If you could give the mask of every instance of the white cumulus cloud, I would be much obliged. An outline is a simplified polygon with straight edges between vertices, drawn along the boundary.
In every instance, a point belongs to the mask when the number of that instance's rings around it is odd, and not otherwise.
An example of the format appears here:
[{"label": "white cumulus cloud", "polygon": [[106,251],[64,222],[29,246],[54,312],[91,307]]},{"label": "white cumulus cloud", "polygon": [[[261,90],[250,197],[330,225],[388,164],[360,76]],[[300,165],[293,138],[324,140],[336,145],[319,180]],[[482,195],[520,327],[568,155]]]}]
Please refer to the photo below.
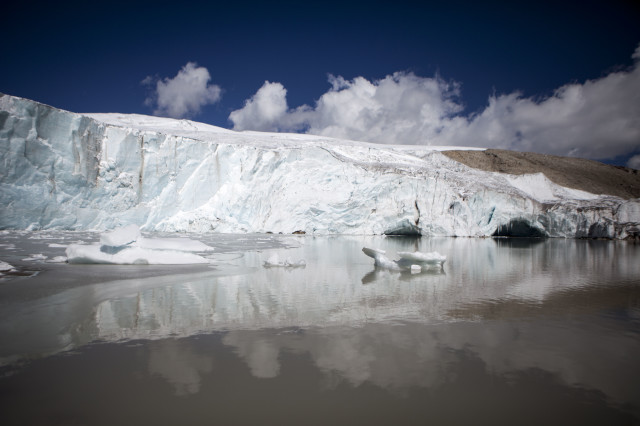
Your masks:
[{"label": "white cumulus cloud", "polygon": [[141,82],[146,85],[155,85],[152,95],[146,99],[145,104],[154,108],[154,115],[167,116],[175,118],[180,118],[197,115],[203,106],[218,102],[221,97],[221,88],[217,85],[209,83],[211,77],[209,71],[204,67],[199,67],[193,62],[188,62],[178,73],[175,77],[171,78],[158,79],[148,76]]},{"label": "white cumulus cloud", "polygon": [[633,152],[640,146],[640,68],[637,61],[632,70],[615,72],[599,79],[562,86],[546,99],[536,100],[514,93],[490,98],[488,106],[479,114],[467,120],[466,124],[458,128],[448,128],[441,134],[440,141],[452,145],[464,144],[527,151],[601,159],[611,158]]},{"label": "white cumulus cloud", "polygon": [[438,134],[443,126],[448,125],[452,118],[464,108],[459,102],[459,84],[449,83],[438,77],[430,78],[423,78],[410,73],[395,73],[373,83],[360,76],[349,82],[340,77],[330,77],[332,89],[320,97],[313,112],[308,111],[304,114],[299,114],[309,126],[308,131],[310,133],[336,137],[384,143],[409,144],[426,144]]},{"label": "white cumulus cloud", "polygon": [[313,134],[381,143],[474,146],[604,159],[630,154],[640,148],[640,45],[632,55],[635,63],[631,69],[613,72],[599,79],[564,85],[544,99],[525,98],[519,92],[489,97],[486,108],[476,113],[464,115],[459,83],[447,81],[438,76],[428,78],[409,73],[398,72],[379,80],[370,81],[360,76],[352,80],[329,76],[331,88],[318,99],[313,107],[305,105],[294,109],[287,107],[286,90],[280,83],[266,82],[252,98],[247,100],[243,108],[232,112],[229,118],[237,130],[290,131],[303,131]]},{"label": "white cumulus cloud", "polygon": [[288,108],[286,98],[287,91],[282,84],[266,81],[263,85],[251,99],[247,100],[243,108],[232,112],[229,118],[234,124],[234,129],[239,130],[278,131],[282,128],[282,123],[286,118]]},{"label": "white cumulus cloud", "polygon": [[462,110],[462,105],[458,103],[459,84],[449,83],[438,77],[423,78],[410,73],[397,72],[373,83],[360,76],[349,82],[342,77],[328,76],[332,88],[320,97],[314,108],[304,105],[295,109],[289,109],[286,99],[286,89],[279,83],[266,82],[251,99],[246,101],[244,107],[231,113],[229,119],[233,122],[235,130],[290,131],[304,130],[308,133],[335,137],[386,143],[428,143],[429,137],[437,134],[449,118]]}]

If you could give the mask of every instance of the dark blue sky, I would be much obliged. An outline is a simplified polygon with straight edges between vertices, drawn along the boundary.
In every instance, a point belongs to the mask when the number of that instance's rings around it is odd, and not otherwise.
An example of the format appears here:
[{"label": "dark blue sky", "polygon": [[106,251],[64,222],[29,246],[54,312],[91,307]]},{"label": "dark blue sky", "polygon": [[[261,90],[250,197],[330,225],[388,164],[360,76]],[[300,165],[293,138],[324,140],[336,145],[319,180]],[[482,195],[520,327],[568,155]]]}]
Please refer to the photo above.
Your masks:
[{"label": "dark blue sky", "polygon": [[151,114],[153,108],[143,105],[148,89],[140,83],[146,76],[172,77],[190,60],[210,70],[212,82],[224,89],[221,101],[206,107],[193,119],[229,128],[228,116],[261,87],[265,80],[280,82],[287,90],[288,106],[311,105],[329,88],[328,73],[351,79],[360,75],[372,81],[397,71],[410,71],[421,77],[439,76],[461,83],[465,115],[484,108],[489,95],[522,91],[525,96],[544,96],[564,84],[598,78],[620,67],[630,67],[632,54],[640,41],[640,2],[611,0],[571,2],[448,2],[252,2],[68,2],[24,2],[3,8],[3,53],[0,65],[0,92],[32,99],[75,112],[114,112]]}]

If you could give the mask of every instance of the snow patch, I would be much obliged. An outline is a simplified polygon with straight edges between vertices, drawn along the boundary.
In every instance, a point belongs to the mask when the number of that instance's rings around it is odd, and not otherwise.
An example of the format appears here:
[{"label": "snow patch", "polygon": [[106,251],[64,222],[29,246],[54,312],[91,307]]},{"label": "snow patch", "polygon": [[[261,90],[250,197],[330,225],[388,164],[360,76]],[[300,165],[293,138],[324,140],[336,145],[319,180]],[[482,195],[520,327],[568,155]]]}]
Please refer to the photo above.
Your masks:
[{"label": "snow patch", "polygon": [[560,186],[551,181],[542,173],[533,173],[535,174],[513,175],[505,174],[504,177],[512,186],[528,196],[540,202],[549,201],[557,201],[562,199],[591,200],[597,199],[599,196],[588,192]]}]

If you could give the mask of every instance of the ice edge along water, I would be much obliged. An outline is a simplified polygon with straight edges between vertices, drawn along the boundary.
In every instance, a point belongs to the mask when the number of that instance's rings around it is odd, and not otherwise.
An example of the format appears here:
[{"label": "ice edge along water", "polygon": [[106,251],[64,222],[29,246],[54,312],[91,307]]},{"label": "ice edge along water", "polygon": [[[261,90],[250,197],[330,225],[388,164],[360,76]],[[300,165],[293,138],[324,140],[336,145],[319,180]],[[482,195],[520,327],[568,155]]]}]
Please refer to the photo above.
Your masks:
[{"label": "ice edge along water", "polygon": [[340,140],[310,135],[231,131],[192,121],[123,114],[76,114],[17,97],[0,94],[0,229],[38,229],[107,230],[133,223],[146,231],[157,231],[290,233],[301,230],[308,234],[409,234],[435,236],[545,235],[552,237],[595,237],[624,238],[637,233],[640,221],[640,201],[577,191],[554,184],[542,174],[519,176],[481,171],[467,167],[439,153],[443,148],[423,146],[392,146]]},{"label": "ice edge along water", "polygon": [[132,264],[136,265],[147,264],[208,264],[209,260],[195,253],[200,252],[212,252],[213,248],[201,242],[187,238],[143,238],[137,225],[128,225],[102,234],[99,243],[93,244],[71,244],[66,249],[66,259],[67,263],[86,264]]}]

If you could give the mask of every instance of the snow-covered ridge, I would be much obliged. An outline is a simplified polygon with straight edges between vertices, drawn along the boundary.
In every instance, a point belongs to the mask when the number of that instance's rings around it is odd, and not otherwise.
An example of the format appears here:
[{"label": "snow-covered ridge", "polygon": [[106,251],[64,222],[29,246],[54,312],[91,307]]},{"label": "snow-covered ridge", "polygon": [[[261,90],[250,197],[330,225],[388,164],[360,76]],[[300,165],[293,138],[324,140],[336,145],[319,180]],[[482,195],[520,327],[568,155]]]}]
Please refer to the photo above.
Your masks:
[{"label": "snow-covered ridge", "polygon": [[515,176],[472,169],[441,154],[438,150],[459,148],[368,144],[308,135],[231,131],[200,123],[137,115],[109,114],[76,114],[5,94],[0,97],[0,228],[106,230],[134,223],[148,231],[241,232],[305,232],[309,234],[371,234],[394,233],[457,236],[528,234],[562,237],[600,237],[623,238],[639,234],[640,202],[562,188],[540,175]]},{"label": "snow-covered ridge", "polygon": [[[388,145],[348,140],[337,139],[329,137],[294,133],[280,133],[249,131],[234,131],[207,124],[184,119],[177,119],[135,114],[101,113],[87,113],[82,115],[112,126],[124,127],[141,131],[148,131],[198,140],[206,142],[220,143],[221,139],[226,143],[239,144],[246,144],[268,148],[280,148],[285,146],[291,148],[298,148],[305,147],[311,143],[317,143],[333,145],[354,146],[392,149],[396,151],[409,150],[435,150],[439,151],[450,150],[483,150],[483,148],[467,147],[438,146]],[[224,138],[231,134],[230,138]]]}]

